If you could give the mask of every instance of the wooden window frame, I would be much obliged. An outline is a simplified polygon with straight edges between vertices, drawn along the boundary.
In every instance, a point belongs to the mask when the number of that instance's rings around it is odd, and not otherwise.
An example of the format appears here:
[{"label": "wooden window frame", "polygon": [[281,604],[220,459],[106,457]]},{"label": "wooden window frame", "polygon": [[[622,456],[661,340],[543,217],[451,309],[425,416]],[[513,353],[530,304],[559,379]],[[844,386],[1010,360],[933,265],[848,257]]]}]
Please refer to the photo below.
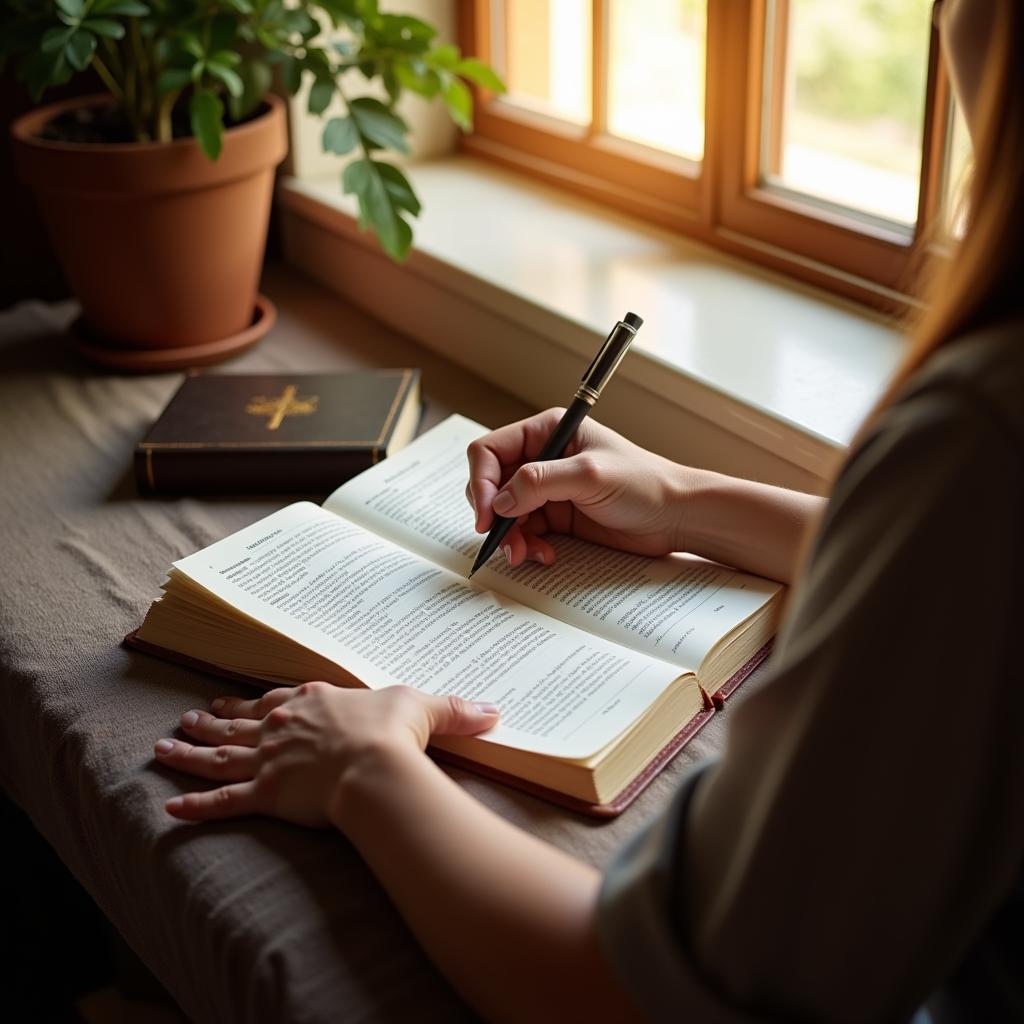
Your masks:
[{"label": "wooden window frame", "polygon": [[[918,214],[914,227],[905,229],[762,180],[762,154],[778,167],[780,138],[765,138],[763,118],[766,105],[776,126],[783,98],[778,73],[768,77],[770,93],[765,103],[765,47],[771,3],[776,17],[785,18],[790,0],[708,0],[704,158],[699,164],[606,134],[603,72],[608,4],[592,0],[592,124],[581,128],[512,106],[478,89],[475,130],[460,143],[465,151],[505,164],[890,314],[904,312],[912,303],[913,276],[929,243],[926,227],[941,210],[950,130],[950,93],[933,16],[928,56]],[[460,5],[460,41],[464,49],[490,61],[492,0],[471,0]],[[786,57],[776,46],[772,52],[777,66]]]},{"label": "wooden window frame", "polygon": [[[474,131],[461,142],[465,150],[521,169],[670,227],[683,230],[706,218],[709,205],[706,170],[701,164],[612,136],[605,131],[606,108],[601,70],[606,34],[606,4],[599,0],[592,0],[592,118],[589,127],[578,127],[503,102],[478,89]],[[463,49],[493,63],[490,0],[471,0],[460,5],[460,41]]]}]

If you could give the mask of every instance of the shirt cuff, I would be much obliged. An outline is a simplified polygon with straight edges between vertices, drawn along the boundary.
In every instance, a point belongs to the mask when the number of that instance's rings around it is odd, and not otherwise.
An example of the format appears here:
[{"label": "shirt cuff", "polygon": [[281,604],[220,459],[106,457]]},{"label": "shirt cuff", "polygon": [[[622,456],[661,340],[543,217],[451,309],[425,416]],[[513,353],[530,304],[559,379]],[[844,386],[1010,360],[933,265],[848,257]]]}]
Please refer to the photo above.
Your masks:
[{"label": "shirt cuff", "polygon": [[750,1024],[765,1020],[729,1004],[700,973],[686,951],[680,926],[672,920],[679,902],[672,897],[683,868],[683,837],[689,804],[703,773],[715,763],[705,761],[691,771],[665,811],[649,823],[626,843],[604,875],[598,906],[598,933],[606,956],[628,992],[653,1021],[676,1024],[681,1019],[699,1020],[704,1024]]}]

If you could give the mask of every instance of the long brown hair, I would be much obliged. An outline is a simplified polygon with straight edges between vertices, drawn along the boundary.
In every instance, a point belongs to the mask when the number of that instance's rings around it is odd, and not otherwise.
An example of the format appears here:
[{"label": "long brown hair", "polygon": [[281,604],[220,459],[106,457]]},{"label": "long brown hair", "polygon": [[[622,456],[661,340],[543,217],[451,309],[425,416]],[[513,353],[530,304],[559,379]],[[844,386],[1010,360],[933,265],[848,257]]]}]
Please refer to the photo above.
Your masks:
[{"label": "long brown hair", "polygon": [[933,351],[969,333],[1014,316],[1024,309],[1024,78],[1024,4],[1019,0],[993,0],[992,29],[977,97],[973,137],[974,160],[967,202],[965,234],[951,258],[935,258],[927,276],[925,311],[910,332],[912,347],[860,433],[864,432]]},{"label": "long brown hair", "polygon": [[[1024,0],[993,0],[992,32],[973,117],[975,129],[972,137],[974,156],[967,201],[964,237],[950,257],[935,257],[921,275],[924,312],[909,330],[911,345],[904,360],[850,445],[849,455],[836,461],[830,483],[834,484],[842,468],[909,379],[935,350],[983,327],[1009,319],[1024,311],[1024,62]],[[797,556],[797,578],[801,578],[818,540],[820,517],[808,526]],[[940,236],[937,226],[930,227],[931,237]],[[1015,342],[1024,345],[1024,335]]]}]

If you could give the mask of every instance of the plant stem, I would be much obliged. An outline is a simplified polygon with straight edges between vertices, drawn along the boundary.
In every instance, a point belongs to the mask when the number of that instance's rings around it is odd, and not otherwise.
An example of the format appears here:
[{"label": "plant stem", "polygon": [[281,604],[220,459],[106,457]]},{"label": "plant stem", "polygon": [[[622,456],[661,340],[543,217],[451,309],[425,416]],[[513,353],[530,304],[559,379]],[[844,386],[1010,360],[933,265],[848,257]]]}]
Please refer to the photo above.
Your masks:
[{"label": "plant stem", "polygon": [[122,89],[106,66],[99,57],[94,54],[91,65],[110,92],[117,100],[123,104],[125,99]]},{"label": "plant stem", "polygon": [[110,69],[115,76],[122,77],[124,73],[123,66],[120,55],[115,45],[111,39],[107,37],[103,37],[102,42],[107,53]]},{"label": "plant stem", "polygon": [[160,139],[160,98],[157,87],[162,70],[157,54],[155,46],[152,40],[143,40],[143,44],[146,54],[149,74],[148,87],[150,99],[150,110],[148,114],[155,139]]},{"label": "plant stem", "polygon": [[149,91],[149,69],[148,60],[142,42],[138,19],[132,19],[130,28],[131,44],[138,72],[138,109],[140,122],[144,123],[151,110],[151,97]]},{"label": "plant stem", "polygon": [[164,142],[172,142],[173,134],[171,115],[174,104],[180,95],[181,90],[174,90],[165,94],[159,101],[157,111],[156,134],[157,141]]}]

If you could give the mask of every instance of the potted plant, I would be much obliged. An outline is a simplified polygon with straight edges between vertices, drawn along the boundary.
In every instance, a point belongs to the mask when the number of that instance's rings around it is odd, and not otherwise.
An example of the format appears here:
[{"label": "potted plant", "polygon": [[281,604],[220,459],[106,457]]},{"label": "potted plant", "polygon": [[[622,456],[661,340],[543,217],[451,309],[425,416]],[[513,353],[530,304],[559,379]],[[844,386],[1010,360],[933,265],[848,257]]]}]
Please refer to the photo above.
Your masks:
[{"label": "potted plant", "polygon": [[[372,230],[390,257],[403,260],[413,240],[410,219],[419,214],[420,202],[403,171],[383,155],[408,150],[408,126],[394,108],[404,90],[443,101],[462,130],[471,128],[472,96],[466,82],[499,92],[503,85],[491,69],[449,45],[435,45],[436,29],[418,18],[379,11],[377,0],[107,0],[7,0],[0,16],[0,59],[15,58],[19,75],[37,102],[47,88],[92,70],[108,92],[37,109],[11,126],[19,169],[35,191],[68,278],[82,307],[86,352],[108,364],[137,369],[193,365],[222,358],[251,343],[269,328],[274,308],[257,293],[275,169],[287,152],[284,104],[272,90],[275,80],[292,96],[308,81],[308,110],[318,116],[340,105],[343,111],[325,121],[324,150],[351,157],[342,174],[341,188],[357,197],[361,227]],[[362,95],[366,83],[378,83],[377,96]]]}]

